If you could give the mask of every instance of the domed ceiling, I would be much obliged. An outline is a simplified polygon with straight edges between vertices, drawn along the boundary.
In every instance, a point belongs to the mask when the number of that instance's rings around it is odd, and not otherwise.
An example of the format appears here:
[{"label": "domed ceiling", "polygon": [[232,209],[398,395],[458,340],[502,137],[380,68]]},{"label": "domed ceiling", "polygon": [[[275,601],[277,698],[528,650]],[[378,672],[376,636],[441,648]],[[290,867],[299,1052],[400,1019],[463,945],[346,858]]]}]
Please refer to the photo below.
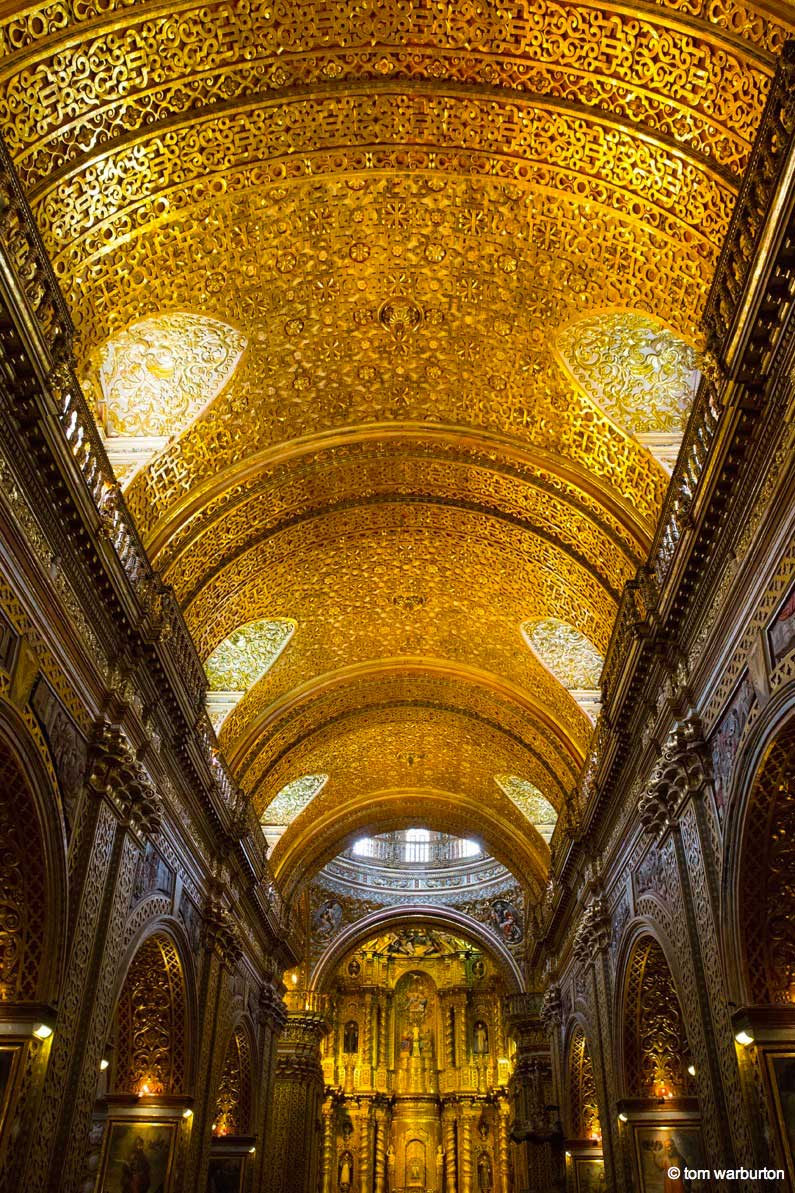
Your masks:
[{"label": "domed ceiling", "polygon": [[[543,889],[550,849],[529,814],[494,781],[504,775],[538,793],[558,834],[593,726],[571,692],[586,684],[557,670],[545,644],[587,644],[590,684],[606,651],[620,592],[647,550],[698,373],[699,318],[780,48],[795,16],[790,5],[717,0],[599,4],[544,0],[513,6],[455,0],[366,0],[362,4],[59,0],[4,15],[0,118],[79,331],[79,367],[108,441],[147,439],[118,472],[151,557],[179,598],[203,660],[224,659],[220,744],[259,814],[303,776],[329,776],[284,822],[272,861],[288,892],[363,835],[415,824],[480,840],[535,893]],[[230,665],[253,625],[290,626],[281,648]],[[529,642],[523,626],[565,627]]]}]

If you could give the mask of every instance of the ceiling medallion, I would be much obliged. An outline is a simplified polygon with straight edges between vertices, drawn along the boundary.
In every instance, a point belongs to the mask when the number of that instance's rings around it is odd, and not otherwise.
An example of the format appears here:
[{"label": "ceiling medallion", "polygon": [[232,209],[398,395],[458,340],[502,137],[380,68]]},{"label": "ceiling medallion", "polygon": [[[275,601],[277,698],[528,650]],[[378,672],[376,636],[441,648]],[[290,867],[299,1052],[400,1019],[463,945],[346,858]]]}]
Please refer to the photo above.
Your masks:
[{"label": "ceiling medallion", "polygon": [[384,328],[391,333],[397,342],[401,342],[422,323],[424,316],[422,309],[408,297],[396,296],[386,300],[379,309],[378,314],[379,321]]}]

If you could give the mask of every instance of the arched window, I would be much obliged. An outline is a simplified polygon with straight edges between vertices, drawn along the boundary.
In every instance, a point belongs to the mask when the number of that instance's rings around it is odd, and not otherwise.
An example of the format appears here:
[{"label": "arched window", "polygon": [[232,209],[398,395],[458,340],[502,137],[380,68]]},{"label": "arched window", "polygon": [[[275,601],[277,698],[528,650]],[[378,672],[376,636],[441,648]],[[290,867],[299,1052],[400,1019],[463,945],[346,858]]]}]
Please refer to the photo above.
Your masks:
[{"label": "arched window", "polygon": [[405,848],[404,857],[406,862],[427,862],[430,857],[430,831],[423,828],[409,828],[405,834]]}]

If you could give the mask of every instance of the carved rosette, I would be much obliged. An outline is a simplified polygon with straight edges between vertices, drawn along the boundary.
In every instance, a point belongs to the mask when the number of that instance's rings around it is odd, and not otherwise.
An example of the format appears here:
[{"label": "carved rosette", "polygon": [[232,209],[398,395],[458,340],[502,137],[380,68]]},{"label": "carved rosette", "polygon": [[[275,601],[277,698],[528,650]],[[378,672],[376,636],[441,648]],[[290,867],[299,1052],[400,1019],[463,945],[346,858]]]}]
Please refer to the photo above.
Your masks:
[{"label": "carved rosette", "polygon": [[90,749],[87,774],[88,787],[96,794],[109,800],[121,820],[129,824],[133,830],[142,834],[154,834],[159,830],[163,815],[162,804],[144,767],[136,760],[128,743],[117,726],[104,722],[97,729]]}]

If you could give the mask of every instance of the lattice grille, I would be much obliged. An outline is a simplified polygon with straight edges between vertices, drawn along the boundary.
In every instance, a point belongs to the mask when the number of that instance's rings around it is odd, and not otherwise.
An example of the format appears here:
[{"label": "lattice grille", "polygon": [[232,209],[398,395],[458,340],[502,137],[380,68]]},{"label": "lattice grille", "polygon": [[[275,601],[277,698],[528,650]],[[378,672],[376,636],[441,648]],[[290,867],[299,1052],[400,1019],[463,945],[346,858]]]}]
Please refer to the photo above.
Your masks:
[{"label": "lattice grille", "polygon": [[593,1068],[587,1043],[584,1032],[578,1026],[573,1033],[569,1049],[568,1077],[569,1091],[569,1108],[571,1137],[581,1139],[602,1137],[597,1103]]},{"label": "lattice grille", "polygon": [[182,969],[174,944],[163,934],[157,934],[147,939],[133,959],[121,992],[117,1008],[117,1063],[115,1081],[115,1092],[130,1092],[138,1094],[173,1094],[185,1091],[185,996]]},{"label": "lattice grille", "polygon": [[40,980],[43,960],[46,917],[46,869],[37,813],[31,792],[17,757],[5,743],[0,743],[0,1000],[16,1001],[35,1000],[40,993]]},{"label": "lattice grille", "polygon": [[625,1002],[625,1068],[627,1091],[631,1096],[654,1097],[695,1096],[694,1080],[688,1072],[690,1053],[679,1001],[665,956],[659,943],[651,937],[645,937],[635,946],[627,974]]},{"label": "lattice grille", "polygon": [[237,1028],[230,1041],[220,1081],[213,1124],[213,1133],[220,1136],[231,1135],[244,1135],[249,1132],[251,1120],[251,1075],[250,1052],[248,1037],[242,1028]]},{"label": "lattice grille", "polygon": [[795,1002],[795,821],[795,725],[794,721],[780,734],[767,753],[755,779],[750,799],[743,838],[740,889],[741,921],[748,989],[753,1001],[759,1003]]}]

